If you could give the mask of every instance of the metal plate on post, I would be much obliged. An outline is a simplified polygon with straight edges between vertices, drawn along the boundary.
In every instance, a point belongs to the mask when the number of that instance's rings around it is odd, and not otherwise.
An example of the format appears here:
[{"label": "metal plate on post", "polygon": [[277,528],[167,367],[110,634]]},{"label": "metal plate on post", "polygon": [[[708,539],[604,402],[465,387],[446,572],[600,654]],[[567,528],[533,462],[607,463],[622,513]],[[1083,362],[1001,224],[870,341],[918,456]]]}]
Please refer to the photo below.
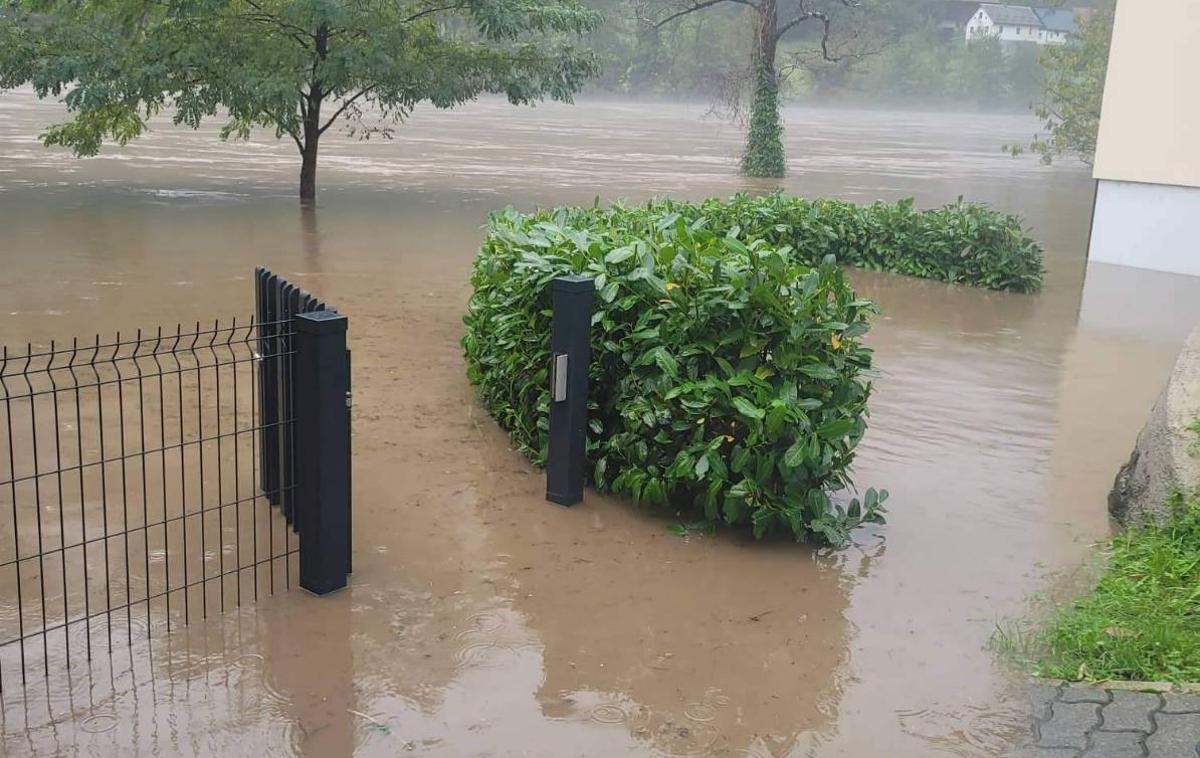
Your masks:
[{"label": "metal plate on post", "polygon": [[554,355],[552,369],[552,396],[553,402],[564,402],[567,398],[568,354],[563,353]]}]

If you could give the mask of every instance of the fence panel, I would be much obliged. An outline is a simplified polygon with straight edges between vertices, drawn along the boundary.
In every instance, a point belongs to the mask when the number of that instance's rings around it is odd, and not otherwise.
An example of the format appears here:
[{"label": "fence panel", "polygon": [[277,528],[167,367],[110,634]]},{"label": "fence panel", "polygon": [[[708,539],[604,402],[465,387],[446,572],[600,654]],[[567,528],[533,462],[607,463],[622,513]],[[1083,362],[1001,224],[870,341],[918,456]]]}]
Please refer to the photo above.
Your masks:
[{"label": "fence panel", "polygon": [[[291,323],[236,322],[113,336],[0,351],[0,412],[6,444],[0,477],[0,595],[15,601],[0,605],[0,649],[16,647],[23,676],[34,652],[48,672],[53,644],[66,665],[143,633],[162,623],[167,629],[237,605],[290,582],[288,564],[297,547],[286,526],[264,505],[295,485],[280,479],[272,490],[259,489],[255,437],[293,425],[292,408],[283,405],[269,422],[259,412],[256,365],[290,360]],[[266,360],[255,352],[269,342]],[[6,680],[0,655],[0,687]]]},{"label": "fence panel", "polygon": [[[167,631],[291,587],[294,573],[306,583],[298,553],[305,540],[317,546],[319,540],[301,530],[299,502],[318,522],[340,524],[344,520],[347,536],[332,554],[349,571],[349,353],[344,348],[345,317],[330,313],[323,302],[262,268],[255,272],[256,317],[0,349],[0,692],[15,682],[25,684],[28,672],[68,667],[143,637],[149,645],[158,629]],[[301,314],[339,323],[346,370],[306,391],[307,402],[342,409],[314,422],[319,407],[300,408],[306,427],[325,435],[345,424],[345,439],[324,447],[318,439],[301,451],[317,469],[297,480],[296,323]],[[337,493],[298,499],[297,490],[306,484],[345,480]],[[328,573],[318,592],[345,585],[345,577]]]}]

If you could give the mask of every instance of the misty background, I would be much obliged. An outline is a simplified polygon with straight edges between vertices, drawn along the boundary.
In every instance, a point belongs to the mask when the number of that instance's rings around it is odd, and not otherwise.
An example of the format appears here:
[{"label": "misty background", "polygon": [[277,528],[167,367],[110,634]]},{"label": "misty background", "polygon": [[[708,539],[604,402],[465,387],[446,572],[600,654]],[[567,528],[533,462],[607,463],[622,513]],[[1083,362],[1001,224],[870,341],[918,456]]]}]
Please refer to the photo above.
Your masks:
[{"label": "misty background", "polygon": [[[832,48],[836,61],[823,60],[818,51],[822,27],[818,24],[804,24],[790,31],[779,44],[780,91],[784,102],[861,104],[1017,111],[1027,111],[1042,94],[1043,71],[1038,57],[1046,47],[1031,43],[1005,43],[991,36],[967,41],[961,26],[981,3],[958,0],[862,0],[856,8],[837,8],[831,32]],[[584,88],[585,93],[710,102],[721,112],[740,115],[748,82],[755,27],[753,9],[735,2],[723,2],[660,25],[655,23],[689,4],[665,0],[586,0],[586,4],[604,13],[607,20],[585,40],[601,59],[602,73]],[[1110,0],[1073,0],[1065,3],[1036,3],[1040,7],[1054,5],[1086,11],[1112,7]],[[1008,5],[1036,5],[1012,1]]]}]

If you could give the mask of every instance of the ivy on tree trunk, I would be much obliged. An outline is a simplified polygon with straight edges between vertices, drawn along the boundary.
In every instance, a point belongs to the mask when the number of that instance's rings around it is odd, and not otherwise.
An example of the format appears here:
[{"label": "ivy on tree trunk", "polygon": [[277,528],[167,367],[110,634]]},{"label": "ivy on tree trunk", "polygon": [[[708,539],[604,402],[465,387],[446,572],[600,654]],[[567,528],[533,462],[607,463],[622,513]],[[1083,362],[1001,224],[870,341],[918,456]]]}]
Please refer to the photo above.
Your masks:
[{"label": "ivy on tree trunk", "polygon": [[783,177],[786,172],[786,162],[782,140],[783,127],[779,111],[777,78],[773,69],[765,65],[759,65],[751,107],[751,117],[741,164],[743,174],[753,177]]},{"label": "ivy on tree trunk", "polygon": [[783,177],[786,171],[786,162],[782,141],[783,130],[778,101],[778,78],[775,67],[776,51],[779,38],[777,0],[761,0],[759,21],[755,43],[754,80],[749,127],[741,166],[744,174],[753,177]]},{"label": "ivy on tree trunk", "polygon": [[755,39],[752,65],[753,77],[749,126],[741,165],[742,173],[754,177],[783,177],[786,172],[786,160],[782,140],[783,128],[779,105],[779,79],[776,61],[779,42],[792,30],[813,21],[819,23],[821,30],[818,46],[821,58],[828,62],[840,59],[831,49],[831,32],[836,8],[858,8],[859,0],[685,0],[682,9],[672,0],[666,6],[672,11],[653,24],[659,27],[683,16],[726,3],[746,6],[755,13]]}]

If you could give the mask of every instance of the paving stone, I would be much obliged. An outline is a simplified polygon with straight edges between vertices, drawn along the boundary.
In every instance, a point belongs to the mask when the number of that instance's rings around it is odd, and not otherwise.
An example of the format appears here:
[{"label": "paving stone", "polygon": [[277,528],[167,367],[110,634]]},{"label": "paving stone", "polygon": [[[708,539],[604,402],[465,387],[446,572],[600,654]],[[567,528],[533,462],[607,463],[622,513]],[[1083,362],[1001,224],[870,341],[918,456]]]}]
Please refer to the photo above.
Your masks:
[{"label": "paving stone", "polygon": [[1155,729],[1150,717],[1151,713],[1159,709],[1161,703],[1158,695],[1154,693],[1123,691],[1113,691],[1111,695],[1113,700],[1101,709],[1102,722],[1101,729],[1108,731],[1133,730],[1149,733]]},{"label": "paving stone", "polygon": [[1047,721],[1051,715],[1051,705],[1058,697],[1060,693],[1059,685],[1035,680],[1027,685],[1027,694],[1034,718],[1039,721]]},{"label": "paving stone", "polygon": [[1165,702],[1162,711],[1168,713],[1200,713],[1200,695],[1195,695],[1191,694],[1185,695],[1165,693],[1163,696]]},{"label": "paving stone", "polygon": [[1200,713],[1168,714],[1161,712],[1155,715],[1156,731],[1145,740],[1150,758],[1200,758]]},{"label": "paving stone", "polygon": [[1083,758],[1143,758],[1147,755],[1143,745],[1144,734],[1136,732],[1104,732],[1098,731],[1091,734],[1088,748],[1083,754]]},{"label": "paving stone", "polygon": [[1101,688],[1084,685],[1068,685],[1063,688],[1060,700],[1067,703],[1094,703],[1105,704],[1111,700],[1111,693]]},{"label": "paving stone", "polygon": [[1100,704],[1085,702],[1072,703],[1059,700],[1053,704],[1051,718],[1040,727],[1039,747],[1064,747],[1082,750],[1086,747],[1087,733],[1099,724]]}]

